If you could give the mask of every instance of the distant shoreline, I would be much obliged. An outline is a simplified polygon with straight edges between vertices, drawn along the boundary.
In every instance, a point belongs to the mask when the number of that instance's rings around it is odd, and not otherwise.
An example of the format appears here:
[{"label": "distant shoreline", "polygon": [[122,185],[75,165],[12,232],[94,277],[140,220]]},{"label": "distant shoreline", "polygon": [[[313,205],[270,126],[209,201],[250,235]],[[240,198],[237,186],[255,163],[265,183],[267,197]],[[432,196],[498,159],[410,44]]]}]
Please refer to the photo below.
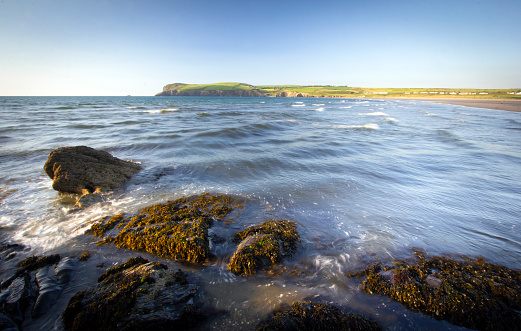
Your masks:
[{"label": "distant shoreline", "polygon": [[521,100],[505,99],[480,99],[458,98],[411,98],[405,97],[401,98],[397,97],[391,98],[384,98],[386,99],[407,100],[424,101],[434,103],[457,105],[468,107],[482,108],[508,111],[521,112]]}]

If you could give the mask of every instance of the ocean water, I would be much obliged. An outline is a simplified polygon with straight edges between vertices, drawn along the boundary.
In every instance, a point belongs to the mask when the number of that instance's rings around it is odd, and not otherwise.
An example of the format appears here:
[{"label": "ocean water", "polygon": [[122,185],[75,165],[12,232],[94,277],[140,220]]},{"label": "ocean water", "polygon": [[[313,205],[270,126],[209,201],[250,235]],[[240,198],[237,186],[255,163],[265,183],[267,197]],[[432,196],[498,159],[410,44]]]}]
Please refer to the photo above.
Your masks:
[{"label": "ocean water", "polygon": [[[94,245],[95,239],[82,234],[93,222],[103,216],[126,212],[133,213],[145,206],[203,192],[224,193],[247,199],[247,206],[227,229],[231,234],[249,225],[275,218],[296,221],[303,244],[297,254],[284,262],[286,266],[306,271],[305,275],[291,278],[260,275],[248,278],[237,277],[226,270],[226,255],[234,251],[234,244],[220,245],[221,258],[204,266],[190,267],[167,261],[170,267],[190,271],[192,280],[202,287],[198,300],[214,308],[228,311],[209,325],[214,329],[251,329],[279,305],[309,298],[323,298],[374,318],[387,329],[459,329],[405,309],[401,305],[382,297],[363,294],[358,287],[359,281],[346,278],[345,273],[359,270],[373,262],[410,257],[412,248],[422,248],[430,254],[460,254],[476,256],[517,269],[521,268],[521,113],[403,100],[283,98],[98,97],[0,97],[0,235],[3,240],[27,245],[26,255],[90,250],[96,252],[91,262],[80,267],[70,287],[65,290],[53,313],[37,321],[29,321],[28,328],[60,329],[57,317],[73,294],[95,283],[95,278],[105,269],[95,266],[102,263],[106,268],[137,254],[158,261],[150,255]],[[107,151],[119,158],[140,162],[144,168],[125,187],[103,196],[104,201],[81,211],[73,211],[75,195],[55,192],[42,168],[49,153],[56,147],[83,145]]]}]

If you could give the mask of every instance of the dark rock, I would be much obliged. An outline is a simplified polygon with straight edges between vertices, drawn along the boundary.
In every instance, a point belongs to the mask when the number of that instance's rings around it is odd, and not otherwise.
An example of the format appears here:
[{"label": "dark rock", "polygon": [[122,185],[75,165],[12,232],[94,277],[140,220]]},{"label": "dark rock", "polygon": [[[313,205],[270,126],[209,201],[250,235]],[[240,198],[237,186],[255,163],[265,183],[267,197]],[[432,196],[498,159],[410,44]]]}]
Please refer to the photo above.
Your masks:
[{"label": "dark rock", "polygon": [[290,309],[281,309],[265,322],[261,323],[256,330],[259,331],[289,331],[298,330],[307,331],[315,330],[319,331],[326,330],[381,330],[379,324],[371,319],[361,315],[349,313],[336,306],[327,303],[323,304],[316,304],[309,302],[302,303],[300,302],[295,302]]},{"label": "dark rock", "polygon": [[49,311],[51,307],[56,301],[61,293],[63,289],[58,283],[58,282],[49,275],[50,267],[48,266],[38,270],[36,273],[36,282],[38,286],[38,296],[32,310],[32,317],[37,318],[42,316]]},{"label": "dark rock", "polygon": [[19,329],[15,322],[13,321],[7,316],[1,313],[0,314],[0,330],[5,331],[19,331]]},{"label": "dark rock", "polygon": [[95,204],[103,201],[103,197],[98,194],[92,193],[94,194],[85,194],[80,197],[77,201],[75,205],[75,206],[82,209],[87,208]]},{"label": "dark rock", "polygon": [[71,280],[74,273],[78,265],[78,259],[70,257],[64,257],[58,264],[54,270],[58,278],[58,283],[62,285],[66,284]]},{"label": "dark rock", "polygon": [[186,329],[196,325],[204,320],[204,314],[193,303],[193,298],[197,291],[197,286],[188,283],[183,272],[167,270],[165,265],[150,262],[141,258],[133,258],[123,264],[107,270],[98,280],[98,284],[92,288],[78,293],[72,297],[62,315],[64,325],[66,330],[169,330]]},{"label": "dark rock", "polygon": [[141,166],[133,162],[121,160],[112,156],[108,152],[96,150],[92,148],[84,146],[77,146],[75,147],[65,147],[56,149],[51,152],[44,166],[44,170],[53,181],[53,188],[58,191],[83,194],[81,193],[111,190],[119,187],[129,180],[132,175],[141,169]]},{"label": "dark rock", "polygon": [[2,294],[0,297],[0,307],[3,307],[3,313],[9,317],[13,321],[20,326],[23,321],[23,317],[24,313],[28,307],[31,300],[34,296],[34,292],[30,284],[30,277],[26,274],[15,279],[6,290]]}]

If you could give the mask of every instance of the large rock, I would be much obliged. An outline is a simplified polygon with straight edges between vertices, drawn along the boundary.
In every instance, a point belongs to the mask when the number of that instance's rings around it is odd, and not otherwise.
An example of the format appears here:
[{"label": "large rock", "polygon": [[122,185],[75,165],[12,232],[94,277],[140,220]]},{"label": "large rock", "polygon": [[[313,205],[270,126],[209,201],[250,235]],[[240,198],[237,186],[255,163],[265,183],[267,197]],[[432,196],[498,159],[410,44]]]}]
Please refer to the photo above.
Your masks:
[{"label": "large rock", "polygon": [[102,191],[111,190],[121,186],[135,173],[141,169],[140,165],[129,161],[121,160],[104,151],[100,151],[86,146],[78,146],[74,147],[65,147],[56,149],[51,152],[44,166],[44,170],[53,181],[53,188],[58,191],[62,192],[77,193],[90,193],[96,191]]},{"label": "large rock", "polygon": [[268,220],[259,225],[249,227],[235,234],[232,241],[240,243],[227,268],[235,274],[246,276],[255,274],[257,269],[261,267],[279,262],[283,256],[290,256],[295,252],[300,241],[300,237],[297,231],[297,227],[295,222],[286,220]]},{"label": "large rock", "polygon": [[169,271],[165,265],[149,262],[142,258],[133,258],[125,263],[109,269],[98,280],[98,284],[92,288],[78,293],[72,297],[62,315],[65,330],[183,330],[191,327],[201,322],[205,316],[199,309],[194,306],[192,299],[197,291],[197,286],[188,283],[184,273],[180,271]]}]

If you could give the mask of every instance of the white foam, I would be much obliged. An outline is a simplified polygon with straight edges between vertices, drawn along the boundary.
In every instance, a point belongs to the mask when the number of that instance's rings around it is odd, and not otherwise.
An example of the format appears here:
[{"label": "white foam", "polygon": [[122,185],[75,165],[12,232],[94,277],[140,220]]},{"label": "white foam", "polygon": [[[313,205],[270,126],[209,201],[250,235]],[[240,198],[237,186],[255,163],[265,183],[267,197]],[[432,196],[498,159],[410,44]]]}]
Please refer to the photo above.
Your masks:
[{"label": "white foam", "polygon": [[368,124],[360,125],[334,125],[331,127],[338,129],[360,129],[377,130],[380,128],[378,124],[374,123],[366,123]]},{"label": "white foam", "polygon": [[314,106],[323,106],[326,104],[311,104]]},{"label": "white foam", "polygon": [[397,122],[397,120],[395,118],[391,117],[384,117],[383,119],[389,122]]},{"label": "white foam", "polygon": [[307,106],[305,104],[301,103],[296,103],[298,104],[293,104],[290,106],[296,107],[300,107]]},{"label": "white foam", "polygon": [[144,111],[145,113],[154,114],[167,113],[171,113],[178,110],[177,108],[171,108],[167,109],[162,109],[148,110]]},{"label": "white foam", "polygon": [[389,115],[383,112],[371,112],[369,113],[360,113],[357,115],[368,116],[387,116]]},{"label": "white foam", "polygon": [[346,106],[344,107],[340,107],[340,109],[349,109],[353,107],[351,106]]},{"label": "white foam", "polygon": [[320,107],[314,110],[318,111],[324,111],[324,107]]}]

